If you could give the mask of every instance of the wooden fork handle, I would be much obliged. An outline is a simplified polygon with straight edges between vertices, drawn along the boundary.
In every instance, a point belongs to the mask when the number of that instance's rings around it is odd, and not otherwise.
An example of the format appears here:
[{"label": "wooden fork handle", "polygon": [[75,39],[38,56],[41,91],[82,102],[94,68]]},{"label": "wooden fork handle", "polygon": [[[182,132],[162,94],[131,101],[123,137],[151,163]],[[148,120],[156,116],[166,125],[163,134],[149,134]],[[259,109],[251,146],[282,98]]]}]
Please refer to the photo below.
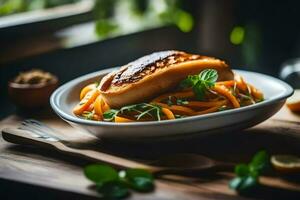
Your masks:
[{"label": "wooden fork handle", "polygon": [[72,148],[67,146],[59,141],[47,141],[47,140],[32,136],[32,134],[30,131],[22,130],[14,128],[6,128],[2,130],[2,135],[3,139],[9,142],[17,144],[27,145],[31,145],[54,150],[58,151],[65,154],[82,158],[95,162],[102,162],[107,163],[119,168],[141,168],[146,169],[152,172],[160,171],[162,168],[155,167],[148,165],[142,164],[135,161],[100,152],[91,150],[87,150]]},{"label": "wooden fork handle", "polygon": [[52,144],[53,142],[51,141],[47,141],[47,140],[32,136],[32,133],[28,131],[15,128],[4,128],[2,131],[2,135],[3,139],[9,142],[17,144],[27,145],[31,145],[38,146],[44,148],[53,149],[56,147]]}]

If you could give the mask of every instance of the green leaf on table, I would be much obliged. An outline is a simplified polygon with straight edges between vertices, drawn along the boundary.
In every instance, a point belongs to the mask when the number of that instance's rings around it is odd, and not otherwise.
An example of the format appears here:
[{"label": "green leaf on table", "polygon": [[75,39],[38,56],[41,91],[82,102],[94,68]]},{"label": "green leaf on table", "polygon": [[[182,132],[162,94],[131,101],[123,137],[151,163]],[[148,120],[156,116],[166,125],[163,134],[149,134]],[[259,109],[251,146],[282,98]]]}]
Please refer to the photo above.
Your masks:
[{"label": "green leaf on table", "polygon": [[129,195],[129,191],[127,186],[124,182],[117,180],[113,180],[115,181],[110,181],[106,182],[100,186],[97,187],[97,191],[101,194],[102,194],[104,198],[116,198],[118,199],[127,197]]},{"label": "green leaf on table", "polygon": [[255,187],[258,183],[258,179],[254,177],[250,176],[246,176],[242,177],[236,177],[229,182],[229,187],[232,189],[236,190],[240,192],[244,192],[249,190]]},{"label": "green leaf on table", "polygon": [[260,152],[256,153],[249,164],[240,164],[236,165],[235,170],[236,177],[232,179],[229,183],[229,187],[239,192],[243,192],[248,191],[253,188],[259,184],[258,180],[261,173],[265,171],[269,165],[269,155],[265,152],[267,151],[258,151]]},{"label": "green leaf on table", "polygon": [[246,191],[251,189],[258,185],[258,179],[256,177],[250,176],[245,177],[243,178],[241,183],[239,187],[239,190],[242,191]]},{"label": "green leaf on table", "polygon": [[88,166],[84,168],[84,173],[86,177],[90,180],[94,182],[98,185],[101,185],[107,182],[118,180],[118,172],[113,168],[107,165],[91,164],[93,165],[88,165]]},{"label": "green leaf on table", "polygon": [[102,194],[105,199],[118,199],[126,197],[130,194],[130,188],[140,192],[151,192],[154,188],[154,178],[151,173],[145,170],[141,169],[130,169],[119,171],[119,172],[110,166],[106,165],[93,164],[88,166],[84,168],[84,173],[87,178],[95,183],[96,188],[99,193]]},{"label": "green leaf on table", "polygon": [[249,165],[251,171],[258,171],[256,172],[261,173],[269,167],[270,158],[266,151],[258,151],[260,152],[256,153]]},{"label": "green leaf on table", "polygon": [[249,175],[249,170],[250,172],[249,166],[246,164],[238,164],[240,165],[236,165],[235,170],[235,174],[238,176],[245,176]]},{"label": "green leaf on table", "polygon": [[145,170],[141,169],[129,169],[125,171],[125,180],[128,181],[128,182],[132,188],[138,191],[143,192],[148,192],[153,190],[154,188],[154,179],[152,175],[152,174]]},{"label": "green leaf on table", "polygon": [[242,181],[242,177],[236,177],[232,179],[229,183],[229,187],[234,190],[237,190],[239,187]]}]

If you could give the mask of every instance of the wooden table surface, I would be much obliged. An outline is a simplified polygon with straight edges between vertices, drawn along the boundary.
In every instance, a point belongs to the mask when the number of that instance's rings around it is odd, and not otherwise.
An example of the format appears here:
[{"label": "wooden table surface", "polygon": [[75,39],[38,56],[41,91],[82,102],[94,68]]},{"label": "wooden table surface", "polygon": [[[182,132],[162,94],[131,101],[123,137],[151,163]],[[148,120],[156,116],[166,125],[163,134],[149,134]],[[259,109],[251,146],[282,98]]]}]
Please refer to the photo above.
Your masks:
[{"label": "wooden table surface", "polygon": [[[218,134],[197,139],[174,141],[146,142],[100,141],[97,150],[129,158],[148,160],[165,154],[178,153],[198,153],[218,160],[236,162],[248,161],[255,152],[261,149],[267,150],[270,154],[279,153],[289,153],[300,155],[300,116],[291,113],[284,107],[279,113],[265,122],[248,130],[231,133]],[[56,152],[29,146],[16,145],[5,142],[1,137],[0,142],[0,199],[72,199],[94,199],[100,197],[91,186],[92,185],[84,176],[81,169],[90,162],[76,158],[62,155]],[[270,177],[264,177],[263,181],[270,184],[263,186],[257,191],[249,196],[240,196],[228,188],[228,182],[233,175],[231,171],[207,174],[194,174],[190,177],[181,178],[175,180],[167,177],[163,180],[157,180],[155,192],[146,194],[134,193],[127,199],[167,199],[238,199],[300,199],[300,176],[287,177],[275,174]],[[0,122],[0,129],[9,126],[15,127],[25,118],[36,118],[59,130],[69,140],[97,140],[92,136],[81,133],[74,129],[51,113],[45,112],[9,116]]]}]

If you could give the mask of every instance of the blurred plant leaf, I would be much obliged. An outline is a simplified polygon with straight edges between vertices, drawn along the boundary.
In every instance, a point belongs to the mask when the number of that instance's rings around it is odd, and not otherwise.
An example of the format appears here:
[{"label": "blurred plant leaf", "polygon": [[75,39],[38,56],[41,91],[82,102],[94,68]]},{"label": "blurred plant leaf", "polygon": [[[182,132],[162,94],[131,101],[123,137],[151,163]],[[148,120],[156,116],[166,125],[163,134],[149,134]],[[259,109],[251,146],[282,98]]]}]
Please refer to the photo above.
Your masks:
[{"label": "blurred plant leaf", "polygon": [[95,30],[98,35],[102,37],[106,37],[108,36],[115,31],[118,30],[118,25],[114,22],[111,20],[102,19],[101,21],[101,19],[96,22]]}]

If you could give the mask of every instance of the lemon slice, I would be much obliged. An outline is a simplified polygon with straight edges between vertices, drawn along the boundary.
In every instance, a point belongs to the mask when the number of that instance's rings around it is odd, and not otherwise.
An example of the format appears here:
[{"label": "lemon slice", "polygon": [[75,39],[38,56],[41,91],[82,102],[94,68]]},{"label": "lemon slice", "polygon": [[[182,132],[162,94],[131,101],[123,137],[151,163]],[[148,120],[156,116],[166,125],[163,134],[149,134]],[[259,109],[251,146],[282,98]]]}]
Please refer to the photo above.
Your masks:
[{"label": "lemon slice", "polygon": [[295,90],[293,95],[289,98],[288,97],[287,102],[286,104],[289,109],[294,112],[300,112],[300,90]]},{"label": "lemon slice", "polygon": [[287,172],[285,173],[294,172],[300,172],[300,157],[295,156],[291,155],[273,155],[271,158],[271,162],[274,168],[279,171],[282,172]]}]

